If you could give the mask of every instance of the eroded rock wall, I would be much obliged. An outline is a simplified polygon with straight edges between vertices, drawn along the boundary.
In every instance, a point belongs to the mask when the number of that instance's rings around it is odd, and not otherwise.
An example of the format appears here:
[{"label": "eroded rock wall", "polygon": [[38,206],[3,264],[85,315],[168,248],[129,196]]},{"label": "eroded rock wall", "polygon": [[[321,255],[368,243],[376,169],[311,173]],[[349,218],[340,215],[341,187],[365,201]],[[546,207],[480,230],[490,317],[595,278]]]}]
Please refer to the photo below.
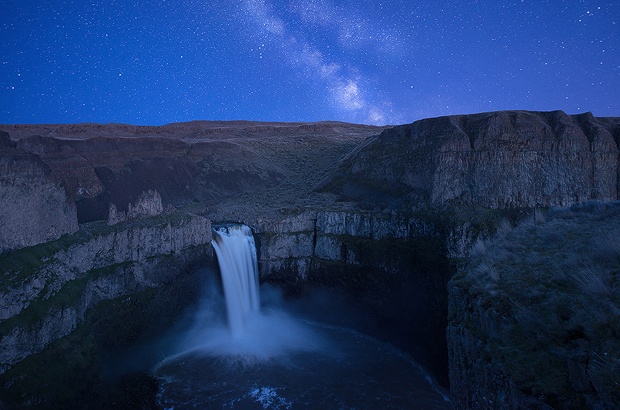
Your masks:
[{"label": "eroded rock wall", "polygon": [[62,186],[51,177],[49,168],[40,159],[37,155],[18,150],[6,133],[0,132],[0,252],[34,245],[56,239],[65,234],[74,232],[78,230],[77,214],[75,205],[69,201]]},{"label": "eroded rock wall", "polygon": [[618,200],[618,186],[620,122],[617,118],[597,118],[589,114],[570,116],[560,111],[547,112],[503,111],[482,114],[444,117],[421,120],[409,125],[394,127],[362,145],[347,158],[333,178],[324,182],[324,189],[359,200],[372,196],[372,192],[384,192],[386,197],[409,197],[411,202],[428,201],[434,205],[451,204],[474,204],[491,208],[504,208],[564,206],[591,199]]},{"label": "eroded rock wall", "polygon": [[371,212],[355,211],[313,211],[309,210],[296,215],[287,216],[277,220],[258,220],[254,227],[255,231],[260,237],[259,250],[259,259],[261,263],[261,276],[279,275],[282,270],[290,277],[298,276],[303,279],[308,275],[312,261],[340,262],[350,264],[359,264],[364,255],[355,254],[353,249],[344,250],[344,238],[355,238],[366,241],[379,240],[389,238],[399,240],[437,236],[437,231],[432,224],[421,219],[417,219],[395,214],[375,214]]},{"label": "eroded rock wall", "polygon": [[308,211],[274,221],[261,220],[254,227],[259,253],[259,268],[262,281],[278,284],[295,292],[302,293],[313,286],[337,290],[340,302],[356,311],[347,321],[347,326],[358,326],[359,330],[388,340],[413,355],[437,376],[441,383],[447,385],[447,356],[445,344],[445,333],[447,302],[445,289],[450,273],[450,267],[446,257],[445,237],[434,223],[424,219],[393,213],[378,213],[350,210]]},{"label": "eroded rock wall", "polygon": [[[0,348],[0,373],[29,355],[42,350],[52,342],[71,333],[83,320],[88,309],[102,301],[166,285],[189,265],[203,263],[212,258],[210,221],[200,216],[176,215],[168,220],[158,217],[137,222],[133,225],[117,225],[111,228],[104,223],[89,227],[59,244],[52,242],[38,246],[39,250],[28,248],[4,256],[3,276],[10,277],[0,294]],[[38,267],[19,262],[33,255],[43,256]]]}]

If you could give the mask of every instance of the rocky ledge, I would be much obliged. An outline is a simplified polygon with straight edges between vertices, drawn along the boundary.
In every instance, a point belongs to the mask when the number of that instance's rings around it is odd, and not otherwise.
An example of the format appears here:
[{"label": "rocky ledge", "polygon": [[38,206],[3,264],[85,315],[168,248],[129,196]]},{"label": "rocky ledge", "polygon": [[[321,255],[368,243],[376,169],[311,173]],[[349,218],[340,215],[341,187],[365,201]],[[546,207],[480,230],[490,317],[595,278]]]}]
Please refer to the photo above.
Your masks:
[{"label": "rocky ledge", "polygon": [[513,228],[506,224],[492,240],[480,241],[473,248],[470,261],[452,279],[449,286],[449,315],[448,338],[451,390],[461,409],[584,409],[616,409],[620,400],[620,282],[617,277],[620,270],[620,203],[595,202],[566,209],[551,210]]},{"label": "rocky ledge", "polygon": [[503,111],[498,112],[427,119],[390,129],[358,146],[341,164],[337,174],[323,182],[323,190],[335,193],[342,197],[384,206],[404,202],[414,206],[429,202],[435,205],[448,204],[475,204],[490,208],[509,208],[565,206],[591,199],[618,200],[620,118],[595,118],[591,113],[571,116],[561,111],[549,112]]},{"label": "rocky ledge", "polygon": [[[4,277],[0,294],[0,374],[28,356],[41,351],[52,342],[67,335],[77,328],[86,316],[87,311],[103,301],[137,293],[149,288],[162,286],[170,282],[183,272],[183,266],[198,262],[206,264],[207,256],[211,257],[211,235],[210,222],[203,217],[179,214],[173,214],[145,219],[128,224],[109,226],[103,222],[83,226],[79,233],[65,236],[58,240],[5,254],[0,257]],[[177,260],[178,267],[170,267],[170,259]]]}]

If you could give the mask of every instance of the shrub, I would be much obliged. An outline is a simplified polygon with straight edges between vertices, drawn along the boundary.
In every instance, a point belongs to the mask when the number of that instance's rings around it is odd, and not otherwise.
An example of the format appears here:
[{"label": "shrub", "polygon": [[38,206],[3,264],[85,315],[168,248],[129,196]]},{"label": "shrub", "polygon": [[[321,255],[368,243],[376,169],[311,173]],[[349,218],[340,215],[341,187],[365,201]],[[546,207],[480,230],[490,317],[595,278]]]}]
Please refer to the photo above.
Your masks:
[{"label": "shrub", "polygon": [[[580,407],[594,396],[603,409],[609,404],[620,401],[620,203],[595,202],[564,209],[551,209],[545,217],[535,212],[533,218],[512,229],[503,228],[489,241],[478,241],[471,251],[470,263],[459,275],[459,281],[469,287],[471,295],[481,299],[483,305],[502,312],[502,321],[488,341],[491,354],[497,357],[522,390],[549,398],[550,404],[564,408]],[[590,379],[591,391],[581,391],[574,386],[569,364],[577,352],[590,360],[587,375]]]}]

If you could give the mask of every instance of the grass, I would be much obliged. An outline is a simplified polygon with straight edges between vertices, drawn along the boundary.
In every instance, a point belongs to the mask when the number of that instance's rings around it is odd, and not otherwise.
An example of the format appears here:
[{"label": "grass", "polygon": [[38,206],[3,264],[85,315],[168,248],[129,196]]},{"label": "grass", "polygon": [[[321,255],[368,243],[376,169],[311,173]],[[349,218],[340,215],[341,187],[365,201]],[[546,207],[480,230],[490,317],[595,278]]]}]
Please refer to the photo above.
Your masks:
[{"label": "grass", "polygon": [[109,275],[131,266],[131,262],[127,262],[89,271],[85,276],[67,282],[56,292],[47,298],[45,289],[41,292],[41,296],[33,300],[18,314],[0,322],[0,334],[9,334],[11,330],[18,327],[25,328],[31,328],[40,324],[41,320],[51,312],[54,308],[59,309],[76,305],[79,300],[84,294],[84,290],[89,282],[103,276]]},{"label": "grass", "polygon": [[67,234],[56,240],[2,254],[0,256],[0,292],[7,292],[21,285],[25,281],[33,277],[36,273],[41,271],[45,266],[50,265],[55,261],[55,256],[58,252],[69,249],[73,246],[86,242],[92,238],[116,233],[128,229],[150,228],[165,225],[169,223],[173,226],[179,226],[191,220],[192,216],[183,212],[177,212],[169,214],[162,214],[148,218],[125,222],[110,226],[103,221],[95,222],[81,225],[80,230],[73,234]]},{"label": "grass", "polygon": [[[523,390],[535,395],[546,397],[549,404],[566,408],[575,408],[587,404],[594,396],[604,408],[607,403],[620,403],[620,296],[620,203],[600,203],[596,202],[570,208],[550,210],[545,214],[538,210],[531,219],[513,228],[504,226],[493,239],[476,243],[472,250],[470,264],[453,278],[454,283],[469,289],[470,295],[480,300],[482,304],[499,310],[502,321],[495,334],[489,335],[489,350],[492,355],[500,358],[506,370]],[[577,351],[586,354],[587,377],[591,380],[591,388],[580,392],[569,368],[571,358]]]},{"label": "grass", "polygon": [[28,287],[28,281],[37,278],[41,278],[44,284],[42,289],[31,298],[20,312],[14,316],[0,321],[0,335],[9,334],[15,327],[29,328],[40,323],[41,319],[48,315],[55,309],[61,309],[67,306],[75,306],[83,296],[85,288],[90,282],[96,279],[130,267],[132,262],[120,263],[80,273],[76,278],[60,284],[56,279],[58,269],[72,269],[55,259],[58,252],[69,250],[72,246],[86,242],[94,237],[107,235],[127,229],[137,229],[169,225],[178,226],[188,222],[193,216],[178,212],[173,214],[163,214],[150,218],[109,226],[104,222],[97,222],[83,225],[78,233],[66,235],[57,240],[7,253],[0,255],[0,265],[2,269],[0,280],[0,292],[11,292],[15,289],[24,289]]},{"label": "grass", "polygon": [[148,408],[152,407],[130,405],[131,401],[141,398],[128,396],[121,384],[125,380],[116,380],[105,373],[104,368],[115,360],[114,349],[123,349],[147,340],[167,329],[181,313],[184,307],[196,300],[198,291],[194,285],[196,280],[195,274],[187,274],[179,277],[166,287],[148,288],[143,291],[109,300],[105,300],[88,310],[84,321],[79,323],[72,333],[51,343],[45,350],[32,354],[12,367],[0,377],[0,401],[8,408]]}]

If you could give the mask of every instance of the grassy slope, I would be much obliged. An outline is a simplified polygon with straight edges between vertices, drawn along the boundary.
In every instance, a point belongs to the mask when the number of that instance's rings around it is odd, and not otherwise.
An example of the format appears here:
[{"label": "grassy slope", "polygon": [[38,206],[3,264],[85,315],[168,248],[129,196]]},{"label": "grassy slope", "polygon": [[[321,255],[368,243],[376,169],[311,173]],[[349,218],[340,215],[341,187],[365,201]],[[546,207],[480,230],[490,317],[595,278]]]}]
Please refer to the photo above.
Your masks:
[{"label": "grassy slope", "polygon": [[[550,404],[564,408],[586,405],[587,396],[596,396],[603,403],[620,403],[620,203],[591,203],[563,210],[552,210],[546,216],[538,212],[536,218],[513,229],[507,224],[492,241],[476,243],[468,266],[453,279],[468,289],[471,296],[482,300],[481,305],[499,312],[503,322],[488,336],[488,353],[501,360],[506,370],[523,390],[545,399]],[[575,375],[575,365],[587,371],[582,379],[590,382],[582,384]]]}]

